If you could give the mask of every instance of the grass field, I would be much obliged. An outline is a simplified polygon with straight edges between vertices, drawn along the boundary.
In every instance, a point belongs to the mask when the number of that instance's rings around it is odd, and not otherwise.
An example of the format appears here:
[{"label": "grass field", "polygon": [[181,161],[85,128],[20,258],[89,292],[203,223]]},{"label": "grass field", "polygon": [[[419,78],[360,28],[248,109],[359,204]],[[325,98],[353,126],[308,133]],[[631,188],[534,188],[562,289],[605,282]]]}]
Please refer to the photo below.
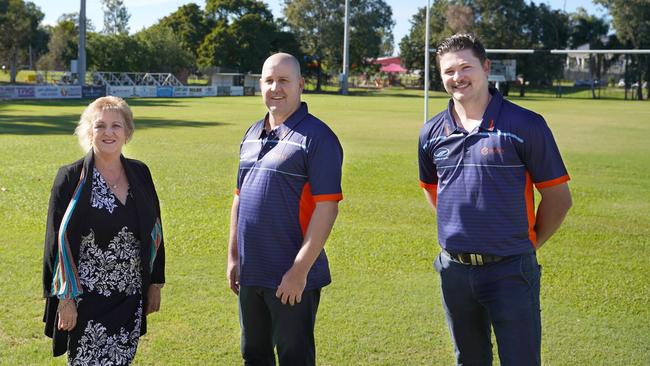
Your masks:
[{"label": "grass field", "polygon": [[[343,191],[339,217],[327,246],[334,283],[324,289],[317,324],[317,351],[320,365],[452,365],[453,353],[440,303],[439,280],[430,264],[438,251],[434,216],[427,206],[418,183],[416,144],[422,120],[422,97],[413,91],[358,96],[304,95],[312,113],[327,122],[339,136],[345,151]],[[542,279],[543,361],[545,365],[650,365],[650,142],[650,102],[604,101],[530,97],[512,100],[544,115],[554,132],[572,178],[574,205],[561,231],[539,252],[539,259],[545,270]],[[229,208],[235,182],[239,142],[246,128],[265,111],[258,97],[183,99],[130,99],[136,119],[135,139],[126,147],[126,155],[145,161],[152,170],[162,204],[167,256],[167,279],[161,312],[150,317],[149,333],[141,340],[136,365],[241,365],[236,301],[225,281],[226,248]],[[41,266],[45,219],[50,189],[57,167],[83,156],[71,131],[87,101],[0,101],[0,365],[65,365],[65,358],[51,359],[51,344],[42,331]],[[438,111],[446,105],[446,97],[436,93],[430,101],[430,111]]]}]

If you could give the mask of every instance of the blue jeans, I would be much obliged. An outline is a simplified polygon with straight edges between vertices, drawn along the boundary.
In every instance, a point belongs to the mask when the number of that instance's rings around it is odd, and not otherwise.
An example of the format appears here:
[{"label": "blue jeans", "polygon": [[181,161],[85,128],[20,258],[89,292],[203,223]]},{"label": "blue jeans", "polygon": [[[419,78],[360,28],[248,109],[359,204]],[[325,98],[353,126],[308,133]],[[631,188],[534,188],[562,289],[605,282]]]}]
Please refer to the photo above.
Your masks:
[{"label": "blue jeans", "polygon": [[294,305],[284,304],[275,296],[276,290],[267,288],[252,286],[240,286],[239,301],[239,306],[241,329],[241,349],[245,366],[276,366],[274,350],[277,346],[278,359],[281,366],[308,366],[315,365],[315,349],[314,332],[316,316],[320,298],[320,289],[312,290],[303,292],[301,302]]},{"label": "blue jeans", "polygon": [[498,262],[480,266],[465,265],[452,260],[447,253],[443,252],[435,258],[434,267],[441,277],[442,300],[451,336],[455,349],[457,365],[492,365],[491,329],[494,329],[500,360],[502,366],[514,365],[519,366],[540,365],[541,333],[540,300],[539,301],[541,268],[537,262],[535,253],[525,254],[508,257]]}]

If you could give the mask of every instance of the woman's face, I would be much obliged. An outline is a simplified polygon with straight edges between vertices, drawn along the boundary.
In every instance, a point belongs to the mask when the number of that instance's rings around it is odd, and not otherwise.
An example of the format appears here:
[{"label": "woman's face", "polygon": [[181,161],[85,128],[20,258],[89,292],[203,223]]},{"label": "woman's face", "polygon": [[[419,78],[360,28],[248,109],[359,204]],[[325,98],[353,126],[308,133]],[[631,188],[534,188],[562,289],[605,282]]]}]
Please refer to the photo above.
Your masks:
[{"label": "woman's face", "polygon": [[92,143],[95,153],[102,154],[117,155],[121,154],[122,148],[126,141],[126,124],[120,112],[116,110],[103,110],[92,123]]}]

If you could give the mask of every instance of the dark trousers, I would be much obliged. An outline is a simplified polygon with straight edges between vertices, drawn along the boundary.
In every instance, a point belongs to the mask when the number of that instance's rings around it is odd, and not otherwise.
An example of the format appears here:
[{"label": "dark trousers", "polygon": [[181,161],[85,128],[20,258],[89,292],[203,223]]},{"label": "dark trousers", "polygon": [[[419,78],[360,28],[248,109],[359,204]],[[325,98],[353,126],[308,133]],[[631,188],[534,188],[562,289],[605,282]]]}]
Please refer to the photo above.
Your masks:
[{"label": "dark trousers", "polygon": [[266,288],[250,286],[240,286],[239,301],[239,309],[241,329],[241,352],[246,366],[276,366],[274,350],[277,346],[278,359],[281,366],[308,366],[315,365],[315,349],[314,332],[316,316],[320,298],[320,289],[304,291],[301,302],[294,305],[284,304],[275,296],[276,290]]},{"label": "dark trousers", "polygon": [[457,365],[492,365],[491,329],[494,329],[501,366],[519,366],[540,365],[541,333],[540,300],[540,269],[534,253],[507,257],[499,262],[480,266],[465,265],[454,261],[443,251],[435,260],[434,266],[441,277],[442,299],[448,325],[455,348]]}]

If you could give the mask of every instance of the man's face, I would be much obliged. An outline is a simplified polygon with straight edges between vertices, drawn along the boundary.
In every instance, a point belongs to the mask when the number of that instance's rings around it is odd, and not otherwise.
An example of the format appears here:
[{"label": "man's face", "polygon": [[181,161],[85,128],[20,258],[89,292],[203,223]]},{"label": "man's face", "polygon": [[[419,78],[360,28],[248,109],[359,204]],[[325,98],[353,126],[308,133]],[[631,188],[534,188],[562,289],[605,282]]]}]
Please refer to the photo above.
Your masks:
[{"label": "man's face", "polygon": [[300,96],[304,87],[304,80],[300,75],[299,71],[290,60],[281,58],[273,58],[273,56],[265,62],[262,72],[260,83],[261,90],[264,102],[271,114],[282,122],[300,107]]},{"label": "man's face", "polygon": [[487,79],[490,67],[490,62],[487,58],[483,64],[469,49],[459,51],[446,53],[439,60],[441,76],[445,90],[451,95],[453,99],[461,103],[465,103],[475,101],[484,93],[488,93],[488,83]]}]

